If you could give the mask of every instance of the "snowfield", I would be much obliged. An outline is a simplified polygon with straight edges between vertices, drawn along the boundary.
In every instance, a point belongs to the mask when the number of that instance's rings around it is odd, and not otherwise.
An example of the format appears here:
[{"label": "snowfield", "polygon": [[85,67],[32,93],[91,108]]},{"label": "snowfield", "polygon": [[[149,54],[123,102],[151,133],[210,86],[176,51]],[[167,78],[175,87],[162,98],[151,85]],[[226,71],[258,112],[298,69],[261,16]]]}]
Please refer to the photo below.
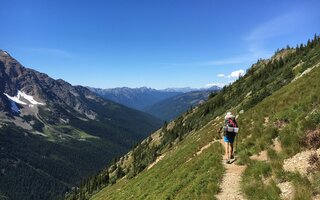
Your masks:
[{"label": "snowfield", "polygon": [[26,105],[28,104],[24,102],[19,99],[19,96],[16,96],[12,97],[9,95],[5,93],[3,94],[5,95],[11,100],[19,104]]},{"label": "snowfield", "polygon": [[31,96],[25,93],[18,90],[18,94],[17,95],[13,97],[5,93],[2,94],[6,95],[12,102],[11,103],[11,108],[13,112],[19,112],[19,108],[17,107],[16,103],[23,105],[28,105],[29,107],[33,107],[35,105],[46,105],[43,103],[39,102],[35,100],[34,100],[33,96]]}]

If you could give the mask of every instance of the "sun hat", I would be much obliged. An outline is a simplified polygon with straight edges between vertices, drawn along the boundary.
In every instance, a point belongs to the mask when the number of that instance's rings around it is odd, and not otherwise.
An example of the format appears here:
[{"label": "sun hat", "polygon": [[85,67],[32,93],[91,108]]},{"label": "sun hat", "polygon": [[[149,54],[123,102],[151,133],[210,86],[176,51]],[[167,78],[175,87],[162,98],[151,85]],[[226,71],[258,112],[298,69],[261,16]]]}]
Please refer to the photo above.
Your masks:
[{"label": "sun hat", "polygon": [[227,112],[226,117],[225,115],[225,119],[233,118],[234,117],[231,112]]}]

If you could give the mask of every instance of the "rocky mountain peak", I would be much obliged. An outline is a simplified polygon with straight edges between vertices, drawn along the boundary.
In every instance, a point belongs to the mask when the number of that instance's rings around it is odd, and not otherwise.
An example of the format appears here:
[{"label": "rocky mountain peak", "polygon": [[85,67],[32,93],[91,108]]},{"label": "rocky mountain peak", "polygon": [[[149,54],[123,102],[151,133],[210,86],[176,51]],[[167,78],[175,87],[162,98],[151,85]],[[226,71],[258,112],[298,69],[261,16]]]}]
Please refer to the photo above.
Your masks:
[{"label": "rocky mountain peak", "polygon": [[[66,110],[66,113],[74,110],[81,115],[86,116],[91,119],[95,118],[96,114],[94,111],[90,110],[87,104],[80,94],[82,92],[90,93],[89,89],[83,88],[88,91],[79,90],[79,87],[74,87],[69,83],[61,79],[55,80],[51,78],[46,74],[27,68],[23,66],[6,52],[1,50],[0,53],[0,110],[10,113],[17,113],[17,107],[25,110],[29,110],[31,104],[33,107],[44,106],[54,114],[61,117],[64,115],[61,109]],[[99,98],[92,93],[91,99]],[[33,114],[38,113],[31,111],[24,114]]]}]

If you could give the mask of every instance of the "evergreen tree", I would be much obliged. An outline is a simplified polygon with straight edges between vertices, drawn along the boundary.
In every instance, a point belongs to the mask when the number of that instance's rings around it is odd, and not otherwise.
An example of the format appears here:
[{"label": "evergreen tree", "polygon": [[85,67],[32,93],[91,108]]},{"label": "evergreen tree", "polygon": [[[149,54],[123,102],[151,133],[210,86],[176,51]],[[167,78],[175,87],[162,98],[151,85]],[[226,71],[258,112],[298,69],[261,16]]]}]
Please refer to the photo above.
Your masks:
[{"label": "evergreen tree", "polygon": [[108,184],[109,183],[109,179],[110,179],[108,170],[107,169],[105,175],[104,173],[103,182],[104,184]]},{"label": "evergreen tree", "polygon": [[116,170],[116,177],[117,179],[122,178],[125,174],[121,166],[118,166]]}]

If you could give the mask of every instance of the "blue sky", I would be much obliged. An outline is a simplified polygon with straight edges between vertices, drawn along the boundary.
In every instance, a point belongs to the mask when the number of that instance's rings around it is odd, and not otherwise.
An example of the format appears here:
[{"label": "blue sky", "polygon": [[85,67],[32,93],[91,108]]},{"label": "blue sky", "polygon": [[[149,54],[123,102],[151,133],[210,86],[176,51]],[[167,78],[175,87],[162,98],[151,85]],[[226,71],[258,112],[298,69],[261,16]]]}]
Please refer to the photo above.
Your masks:
[{"label": "blue sky", "polygon": [[260,58],[268,58],[279,48],[289,45],[294,46],[299,43],[304,43],[316,33],[320,35],[320,1],[316,0],[267,0],[253,1],[245,0],[241,1],[205,0],[107,0],[103,1],[85,0],[30,0],[26,1],[18,0],[0,0],[0,16],[1,20],[0,43],[0,49],[7,51],[25,66],[46,73],[56,79],[61,78],[75,85],[83,85],[103,88],[122,87],[120,86],[137,87],[145,86],[159,89],[171,87],[203,87],[214,84],[226,84],[234,80],[235,71],[245,70]]}]

